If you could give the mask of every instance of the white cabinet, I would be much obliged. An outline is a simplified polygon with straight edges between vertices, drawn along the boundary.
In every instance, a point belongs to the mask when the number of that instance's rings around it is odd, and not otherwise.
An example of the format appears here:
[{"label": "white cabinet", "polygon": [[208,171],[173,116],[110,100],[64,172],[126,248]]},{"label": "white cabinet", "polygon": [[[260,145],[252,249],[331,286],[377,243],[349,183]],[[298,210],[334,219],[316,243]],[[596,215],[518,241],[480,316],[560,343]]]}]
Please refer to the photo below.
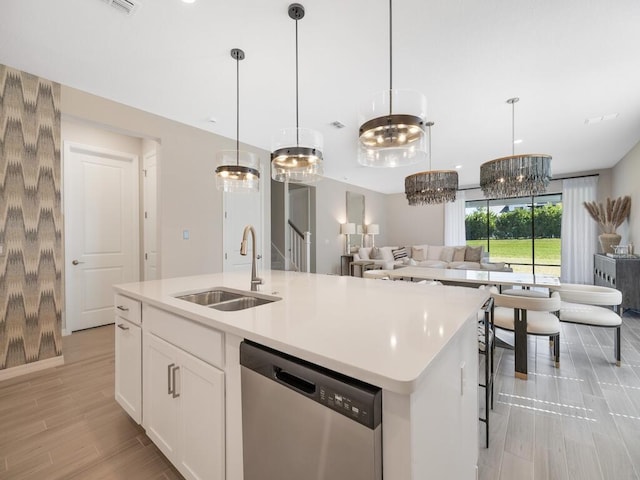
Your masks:
[{"label": "white cabinet", "polygon": [[140,324],[140,306],[139,302],[117,295],[116,300],[115,335],[115,399],[128,414],[138,423],[142,423],[142,334]]},{"label": "white cabinet", "polygon": [[224,373],[216,368],[149,332],[144,333],[145,370],[144,387],[144,426],[149,437],[187,479],[222,480],[225,476],[225,462]]}]

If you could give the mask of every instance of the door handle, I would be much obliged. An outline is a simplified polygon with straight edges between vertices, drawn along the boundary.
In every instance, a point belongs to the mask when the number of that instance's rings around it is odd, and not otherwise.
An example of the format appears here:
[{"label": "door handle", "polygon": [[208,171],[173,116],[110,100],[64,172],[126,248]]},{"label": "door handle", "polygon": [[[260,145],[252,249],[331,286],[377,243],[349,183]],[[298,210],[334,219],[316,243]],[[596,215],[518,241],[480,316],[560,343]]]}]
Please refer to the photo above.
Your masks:
[{"label": "door handle", "polygon": [[173,363],[168,365],[167,370],[168,391],[168,394],[174,394],[172,386],[172,368],[173,368],[175,364]]},{"label": "door handle", "polygon": [[126,307],[121,305],[118,305],[116,308],[120,310],[125,312],[130,310]]},{"label": "door handle", "polygon": [[258,254],[257,253],[256,259],[260,260],[262,257],[262,255]]},{"label": "door handle", "polygon": [[76,266],[80,264],[84,264],[86,262],[79,261],[74,259],[72,262],[73,265]]},{"label": "door handle", "polygon": [[177,366],[173,368],[172,373],[173,392],[172,394],[173,398],[178,398],[181,394],[177,392],[176,383],[176,373],[180,368],[181,367]]},{"label": "door handle", "polygon": [[116,326],[122,330],[126,331],[129,330],[129,327],[128,327],[123,324],[119,324]]}]

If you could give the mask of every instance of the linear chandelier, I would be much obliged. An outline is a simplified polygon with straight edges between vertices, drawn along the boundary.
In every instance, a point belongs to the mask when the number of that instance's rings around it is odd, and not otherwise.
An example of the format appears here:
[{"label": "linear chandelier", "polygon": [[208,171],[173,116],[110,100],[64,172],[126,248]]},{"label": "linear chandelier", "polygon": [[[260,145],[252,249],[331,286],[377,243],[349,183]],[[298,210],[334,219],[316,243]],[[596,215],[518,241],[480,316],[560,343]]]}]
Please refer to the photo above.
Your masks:
[{"label": "linear chandelier", "polygon": [[217,167],[215,171],[216,175],[216,183],[217,189],[226,192],[258,192],[260,185],[260,163],[257,155],[247,151],[240,151],[239,145],[239,62],[245,58],[244,50],[233,48],[230,53],[232,58],[236,60],[236,91],[237,95],[236,102],[236,150],[224,150],[217,153],[216,158]]},{"label": "linear chandelier", "polygon": [[304,18],[305,12],[304,8],[301,4],[293,3],[288,7],[288,16],[295,21],[296,87],[296,128],[282,128],[273,140],[271,159],[271,175],[273,180],[281,182],[304,183],[310,183],[320,180],[324,172],[323,165],[323,156],[322,152],[323,140],[321,133],[315,130],[299,127],[299,104],[298,55],[298,20]]},{"label": "linear chandelier", "polygon": [[359,115],[360,119],[358,161],[362,165],[372,167],[396,167],[414,164],[426,158],[426,132],[425,128],[426,112],[426,98],[420,92],[408,90],[393,90],[393,53],[392,34],[393,18],[392,0],[389,0],[389,89],[378,94],[373,100]]},{"label": "linear chandelier", "polygon": [[426,125],[428,129],[429,141],[429,170],[410,175],[405,178],[405,194],[410,206],[414,206],[430,204],[437,204],[455,201],[458,187],[458,173],[453,170],[432,170],[431,165],[431,128],[435,122],[427,122]]},{"label": "linear chandelier", "polygon": [[518,96],[507,100],[512,107],[512,155],[485,162],[480,169],[480,185],[485,197],[495,199],[538,195],[545,192],[551,178],[551,156],[546,154],[527,154],[515,155],[515,105],[519,100]]}]

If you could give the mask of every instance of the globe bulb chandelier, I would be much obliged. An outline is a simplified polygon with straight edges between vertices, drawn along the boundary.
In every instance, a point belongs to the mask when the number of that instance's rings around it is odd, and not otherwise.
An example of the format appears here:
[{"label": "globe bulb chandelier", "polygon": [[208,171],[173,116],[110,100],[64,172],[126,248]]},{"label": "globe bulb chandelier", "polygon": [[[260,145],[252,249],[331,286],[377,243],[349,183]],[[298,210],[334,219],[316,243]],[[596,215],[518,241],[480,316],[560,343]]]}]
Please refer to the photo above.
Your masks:
[{"label": "globe bulb chandelier", "polygon": [[289,17],[295,20],[296,92],[296,128],[282,128],[273,139],[271,159],[271,176],[273,180],[281,182],[304,183],[310,183],[320,180],[324,172],[322,149],[323,139],[321,134],[314,130],[299,127],[299,121],[298,38],[298,21],[304,17],[305,13],[304,7],[299,3],[289,5],[288,12]]},{"label": "globe bulb chandelier", "polygon": [[239,62],[245,58],[244,50],[235,48],[231,50],[231,57],[236,60],[236,150],[225,150],[221,151],[216,154],[216,183],[217,189],[226,192],[258,192],[260,185],[260,164],[258,156],[253,153],[240,150],[239,145]]},{"label": "globe bulb chandelier", "polygon": [[362,165],[372,167],[397,167],[410,165],[427,159],[426,144],[426,98],[420,92],[408,90],[394,90],[393,85],[393,29],[393,9],[392,0],[389,1],[389,89],[378,94],[360,113],[358,161]]}]

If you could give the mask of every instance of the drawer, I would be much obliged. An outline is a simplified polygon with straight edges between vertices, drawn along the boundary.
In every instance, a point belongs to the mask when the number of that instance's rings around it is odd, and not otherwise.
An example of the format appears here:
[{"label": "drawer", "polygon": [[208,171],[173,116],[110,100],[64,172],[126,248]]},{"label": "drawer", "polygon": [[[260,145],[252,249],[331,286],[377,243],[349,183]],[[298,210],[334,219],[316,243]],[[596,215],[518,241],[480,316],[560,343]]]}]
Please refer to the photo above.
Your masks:
[{"label": "drawer", "polygon": [[144,309],[144,330],[153,334],[193,355],[209,364],[220,368],[224,367],[223,343],[224,339],[222,332],[205,326],[185,318],[145,304]]},{"label": "drawer", "polygon": [[116,294],[114,300],[114,308],[116,315],[138,325],[141,325],[141,302],[119,294]]}]

